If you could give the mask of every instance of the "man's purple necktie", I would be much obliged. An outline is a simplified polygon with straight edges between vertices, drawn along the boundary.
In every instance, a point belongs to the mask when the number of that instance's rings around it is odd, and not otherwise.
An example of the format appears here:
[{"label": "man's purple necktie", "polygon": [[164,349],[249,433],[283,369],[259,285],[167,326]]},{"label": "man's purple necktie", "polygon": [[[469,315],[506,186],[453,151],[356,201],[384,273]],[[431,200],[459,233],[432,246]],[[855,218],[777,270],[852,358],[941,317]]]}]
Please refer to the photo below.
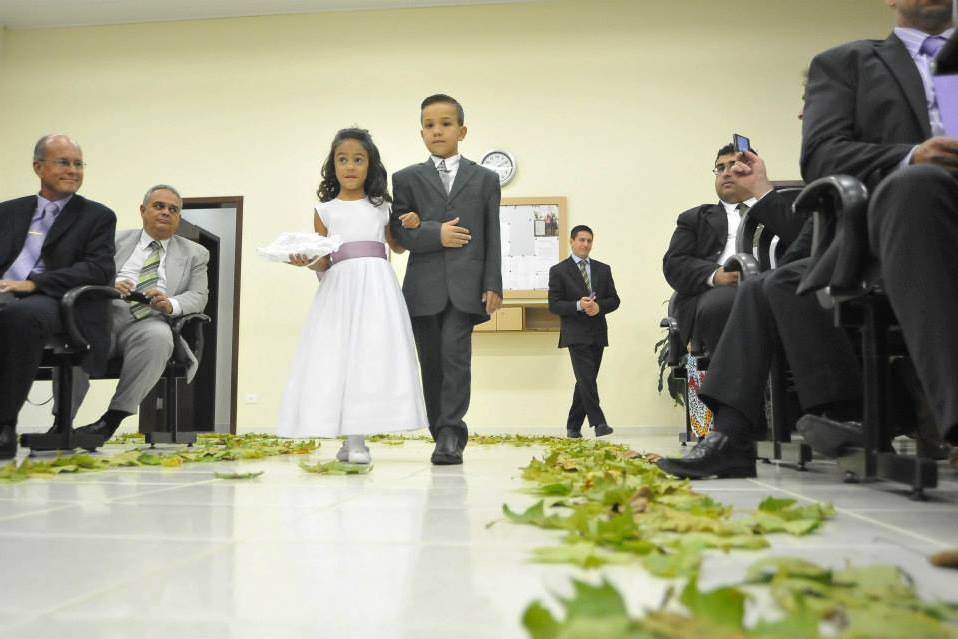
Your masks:
[{"label": "man's purple necktie", "polygon": [[931,58],[935,58],[946,42],[945,38],[941,36],[928,36],[923,42],[919,50],[919,52]]},{"label": "man's purple necktie", "polygon": [[22,249],[18,257],[4,274],[3,279],[16,280],[25,280],[35,268],[40,258],[43,245],[47,234],[55,219],[58,208],[55,203],[49,202],[46,207],[34,215]]}]

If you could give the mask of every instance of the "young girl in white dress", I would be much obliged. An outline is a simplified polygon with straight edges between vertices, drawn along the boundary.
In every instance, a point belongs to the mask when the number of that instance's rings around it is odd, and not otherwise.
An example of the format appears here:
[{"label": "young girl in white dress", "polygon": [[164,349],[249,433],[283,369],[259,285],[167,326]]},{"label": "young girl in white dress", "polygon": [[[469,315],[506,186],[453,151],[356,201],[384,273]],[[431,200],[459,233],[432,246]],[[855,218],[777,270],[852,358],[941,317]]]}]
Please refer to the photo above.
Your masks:
[{"label": "young girl in white dress", "polygon": [[[352,128],[337,132],[323,168],[314,220],[315,232],[325,236],[339,235],[343,242],[339,251],[314,261],[301,255],[290,255],[291,265],[306,266],[320,273],[320,284],[307,318],[298,349],[294,356],[279,419],[278,433],[288,437],[324,437],[347,436],[336,458],[345,462],[367,464],[371,461],[363,436],[378,433],[416,430],[428,426],[410,320],[398,281],[387,259],[387,245],[399,254],[406,250],[392,239],[388,227],[390,210],[386,170],[367,130]],[[418,215],[411,213],[402,217],[404,226],[418,226]]]}]

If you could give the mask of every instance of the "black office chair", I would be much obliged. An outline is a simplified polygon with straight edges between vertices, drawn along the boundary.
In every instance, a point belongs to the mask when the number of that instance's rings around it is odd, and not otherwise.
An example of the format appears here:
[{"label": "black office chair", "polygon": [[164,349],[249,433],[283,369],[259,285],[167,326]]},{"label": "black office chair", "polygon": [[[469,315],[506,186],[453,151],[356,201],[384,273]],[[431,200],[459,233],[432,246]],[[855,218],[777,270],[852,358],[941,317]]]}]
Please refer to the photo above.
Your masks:
[{"label": "black office chair", "polygon": [[[79,366],[92,347],[79,327],[76,308],[81,301],[101,300],[105,304],[121,295],[113,286],[82,286],[70,290],[62,297],[61,308],[65,332],[52,337],[46,346],[36,380],[51,380],[56,378],[56,404],[58,408],[53,427],[46,433],[32,433],[20,435],[20,445],[31,450],[31,454],[46,451],[72,451],[79,448],[92,452],[104,444],[104,439],[100,436],[78,432],[73,427],[73,367]],[[160,382],[166,384],[165,406],[176,407],[176,378],[185,376],[188,360],[178,338],[183,335],[198,362],[203,355],[203,325],[211,320],[204,314],[189,314],[176,318],[171,325],[176,347]],[[178,430],[175,410],[167,410],[166,430],[147,434],[147,443],[161,442],[192,443],[196,438],[196,432],[186,433]],[[107,364],[105,372],[92,379],[118,379],[122,363],[121,358],[112,358]]]},{"label": "black office chair", "polygon": [[[837,175],[819,179],[807,187],[800,198],[800,203],[813,211],[815,228],[812,253],[814,263],[799,286],[799,293],[815,293],[823,307],[834,310],[836,325],[853,330],[860,335],[863,378],[863,412],[864,448],[851,451],[837,460],[849,482],[877,479],[909,484],[913,499],[924,499],[924,489],[937,487],[937,463],[931,458],[894,453],[890,446],[894,435],[888,409],[887,398],[894,385],[890,382],[893,358],[908,357],[901,332],[882,285],[879,264],[869,251],[867,226],[868,190],[859,180],[850,176]],[[807,414],[802,420],[814,421],[821,418]]]}]

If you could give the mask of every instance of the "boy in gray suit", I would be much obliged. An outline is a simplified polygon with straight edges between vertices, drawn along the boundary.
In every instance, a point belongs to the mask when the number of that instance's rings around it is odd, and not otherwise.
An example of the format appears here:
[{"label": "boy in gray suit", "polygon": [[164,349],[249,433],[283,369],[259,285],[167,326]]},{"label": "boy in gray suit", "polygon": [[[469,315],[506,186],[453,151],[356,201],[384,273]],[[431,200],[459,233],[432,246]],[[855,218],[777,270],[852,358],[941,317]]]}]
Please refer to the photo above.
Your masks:
[{"label": "boy in gray suit", "polygon": [[[393,175],[393,204],[390,228],[394,237],[411,252],[402,289],[410,314],[420,362],[429,427],[436,443],[431,462],[438,465],[460,464],[469,433],[463,418],[469,406],[471,374],[471,337],[473,326],[486,320],[502,303],[501,257],[499,219],[500,189],[498,175],[459,155],[458,145],[467,134],[462,106],[450,96],[440,94],[427,97],[421,104],[421,136],[431,155],[425,162],[407,167]],[[417,228],[404,228],[399,217],[409,212],[417,212],[422,222]]]}]

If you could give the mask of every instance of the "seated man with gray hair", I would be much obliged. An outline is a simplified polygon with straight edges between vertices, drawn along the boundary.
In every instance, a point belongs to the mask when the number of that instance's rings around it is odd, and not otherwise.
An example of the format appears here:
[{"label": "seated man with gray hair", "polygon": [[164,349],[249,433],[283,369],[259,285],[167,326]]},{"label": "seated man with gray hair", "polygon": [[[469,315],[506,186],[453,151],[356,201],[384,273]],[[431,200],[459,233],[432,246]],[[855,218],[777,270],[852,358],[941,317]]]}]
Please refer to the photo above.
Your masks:
[{"label": "seated man with gray hair", "polygon": [[[122,369],[116,391],[107,410],[97,422],[76,429],[110,438],[123,420],[137,411],[138,406],[160,378],[174,349],[173,337],[168,318],[204,311],[208,298],[207,269],[210,256],[208,250],[195,242],[175,234],[180,224],[182,199],[175,188],[162,184],[151,187],[145,194],[140,210],[143,228],[118,231],[115,243],[116,287],[124,297],[112,302],[112,325],[110,357],[122,357]],[[75,408],[79,406],[89,387],[89,376],[78,370],[75,385]],[[197,366],[194,359],[188,370],[188,379],[192,379]]]}]

